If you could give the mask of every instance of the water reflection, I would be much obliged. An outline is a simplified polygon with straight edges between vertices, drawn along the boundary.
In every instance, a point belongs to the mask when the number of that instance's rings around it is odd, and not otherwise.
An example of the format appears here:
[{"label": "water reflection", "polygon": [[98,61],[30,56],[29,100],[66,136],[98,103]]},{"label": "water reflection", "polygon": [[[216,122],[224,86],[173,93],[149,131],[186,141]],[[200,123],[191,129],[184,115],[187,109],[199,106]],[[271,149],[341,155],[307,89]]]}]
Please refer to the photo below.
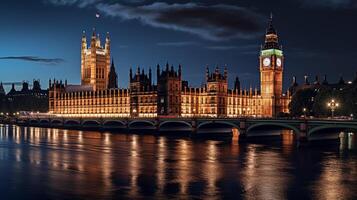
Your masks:
[{"label": "water reflection", "polygon": [[322,162],[322,169],[321,178],[316,181],[316,185],[313,188],[315,195],[316,193],[315,199],[356,199],[356,191],[350,188],[351,187],[346,187],[346,184],[340,184],[344,182],[350,184],[356,183],[357,172],[356,168],[357,164],[356,159],[352,160],[348,159],[336,160],[333,155],[329,155],[327,159]]},{"label": "water reflection", "polygon": [[357,175],[356,134],[348,133],[341,136],[340,148],[311,148],[297,149],[292,131],[283,131],[279,144],[272,143],[238,145],[235,141],[192,140],[188,138],[171,138],[159,136],[117,134],[67,130],[33,128],[4,125],[0,125],[0,184],[0,189],[5,199],[24,198],[73,199],[158,198],[162,199],[177,197],[184,199],[198,198],[203,199],[225,198],[244,199],[302,199],[306,198],[323,199],[357,199],[354,190],[357,186]]},{"label": "water reflection", "polygon": [[340,135],[340,148],[341,150],[345,149],[354,150],[356,149],[357,139],[357,135],[356,133],[348,132],[341,132]]}]

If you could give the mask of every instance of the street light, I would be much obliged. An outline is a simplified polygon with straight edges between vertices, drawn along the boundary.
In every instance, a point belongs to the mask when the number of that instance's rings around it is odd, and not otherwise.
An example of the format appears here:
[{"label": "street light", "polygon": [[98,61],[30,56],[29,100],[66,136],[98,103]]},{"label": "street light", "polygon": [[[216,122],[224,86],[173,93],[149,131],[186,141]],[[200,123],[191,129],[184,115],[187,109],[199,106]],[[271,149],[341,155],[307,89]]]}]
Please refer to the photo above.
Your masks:
[{"label": "street light", "polygon": [[334,113],[337,108],[339,107],[339,103],[337,102],[333,99],[331,101],[327,103],[327,105],[331,110],[332,117],[334,117]]},{"label": "street light", "polygon": [[306,114],[307,108],[304,107],[303,110],[304,116],[306,119]]}]

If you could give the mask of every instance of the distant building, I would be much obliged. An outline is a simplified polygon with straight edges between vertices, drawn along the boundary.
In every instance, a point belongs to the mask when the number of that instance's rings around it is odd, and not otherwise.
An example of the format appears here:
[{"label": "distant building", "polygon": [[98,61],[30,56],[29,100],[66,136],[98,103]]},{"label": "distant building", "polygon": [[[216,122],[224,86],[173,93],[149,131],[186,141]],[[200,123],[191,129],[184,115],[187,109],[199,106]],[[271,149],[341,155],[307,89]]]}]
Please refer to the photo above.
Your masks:
[{"label": "distant building", "polygon": [[48,90],[41,89],[39,80],[34,80],[32,89],[29,88],[29,84],[24,81],[22,84],[22,89],[18,91],[15,88],[15,84],[12,84],[11,90],[6,94],[2,83],[0,83],[0,94],[1,104],[0,108],[1,112],[5,112],[12,113],[20,111],[48,112]]},{"label": "distant building", "polygon": [[222,74],[217,66],[213,72],[206,69],[206,81],[203,87],[195,88],[189,86],[188,82],[182,79],[182,68],[180,64],[176,70],[167,63],[164,69],[157,65],[157,85],[153,82],[151,68],[148,73],[137,68],[135,75],[131,68],[129,74],[130,80],[129,89],[118,89],[117,84],[117,76],[113,60],[110,69],[110,41],[107,35],[105,47],[101,47],[99,37],[93,32],[90,48],[88,50],[85,34],[82,38],[81,68],[82,74],[81,86],[74,86],[78,89],[58,81],[50,82],[49,103],[50,113],[63,116],[86,117],[155,117],[159,116],[188,117],[236,117],[243,116],[272,117],[277,116],[281,113],[289,113],[288,106],[291,99],[290,91],[284,93],[282,86],[283,80],[284,58],[282,48],[279,44],[278,36],[271,17],[259,58],[260,82],[260,90],[256,89],[243,90],[238,77],[236,77],[233,90],[228,88],[228,71],[226,66]]},{"label": "distant building", "polygon": [[289,87],[289,91],[292,95],[293,94],[300,90],[307,89],[314,89],[318,91],[319,90],[323,88],[328,88],[336,90],[339,90],[349,86],[350,85],[354,84],[355,86],[357,83],[357,72],[353,81],[346,82],[343,77],[341,75],[338,81],[339,82],[331,83],[327,80],[327,78],[326,74],[321,82],[318,75],[315,76],[315,80],[311,83],[310,82],[307,75],[304,76],[304,81],[302,84],[298,84],[298,83],[295,76],[293,76],[293,78],[291,86]]}]

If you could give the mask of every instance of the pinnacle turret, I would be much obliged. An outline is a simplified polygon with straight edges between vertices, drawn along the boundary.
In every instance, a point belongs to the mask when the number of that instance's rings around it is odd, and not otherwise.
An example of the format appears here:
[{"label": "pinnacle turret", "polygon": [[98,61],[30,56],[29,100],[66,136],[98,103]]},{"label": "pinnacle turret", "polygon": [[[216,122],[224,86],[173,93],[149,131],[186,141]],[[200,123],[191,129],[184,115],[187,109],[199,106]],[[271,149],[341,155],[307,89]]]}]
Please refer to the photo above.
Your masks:
[{"label": "pinnacle turret", "polygon": [[324,75],[324,79],[322,83],[324,85],[328,85],[327,76],[328,75]]},{"label": "pinnacle turret", "polygon": [[111,65],[108,77],[108,89],[111,89],[118,88],[118,78],[117,74],[115,70],[114,60],[112,59]]},{"label": "pinnacle turret", "polygon": [[275,34],[276,36],[277,33],[274,27],[273,22],[273,14],[271,13],[268,27],[266,33],[267,35],[271,34]]},{"label": "pinnacle turret", "polygon": [[281,50],[282,48],[279,44],[277,32],[275,28],[274,29],[272,13],[269,20],[269,22],[268,27],[266,31],[265,40],[265,42],[263,46],[262,45],[262,50],[271,49],[276,49]]},{"label": "pinnacle turret", "polygon": [[5,95],[5,91],[3,87],[3,83],[1,81],[0,86],[0,95]]}]

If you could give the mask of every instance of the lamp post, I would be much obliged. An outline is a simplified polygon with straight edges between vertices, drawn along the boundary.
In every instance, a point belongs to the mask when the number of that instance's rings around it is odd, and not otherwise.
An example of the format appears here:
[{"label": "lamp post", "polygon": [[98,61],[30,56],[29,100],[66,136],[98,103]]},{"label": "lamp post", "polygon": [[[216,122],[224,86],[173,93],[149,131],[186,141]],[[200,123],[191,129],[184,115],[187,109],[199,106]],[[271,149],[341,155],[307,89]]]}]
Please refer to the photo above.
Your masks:
[{"label": "lamp post", "polygon": [[303,107],[305,108],[303,108],[304,118],[306,118],[306,114],[307,108]]},{"label": "lamp post", "polygon": [[334,113],[337,108],[339,107],[339,103],[337,102],[333,99],[331,101],[327,103],[327,106],[331,109],[331,113],[332,119],[334,117]]},{"label": "lamp post", "polygon": [[136,117],[137,110],[134,108],[133,111],[134,117]]}]

